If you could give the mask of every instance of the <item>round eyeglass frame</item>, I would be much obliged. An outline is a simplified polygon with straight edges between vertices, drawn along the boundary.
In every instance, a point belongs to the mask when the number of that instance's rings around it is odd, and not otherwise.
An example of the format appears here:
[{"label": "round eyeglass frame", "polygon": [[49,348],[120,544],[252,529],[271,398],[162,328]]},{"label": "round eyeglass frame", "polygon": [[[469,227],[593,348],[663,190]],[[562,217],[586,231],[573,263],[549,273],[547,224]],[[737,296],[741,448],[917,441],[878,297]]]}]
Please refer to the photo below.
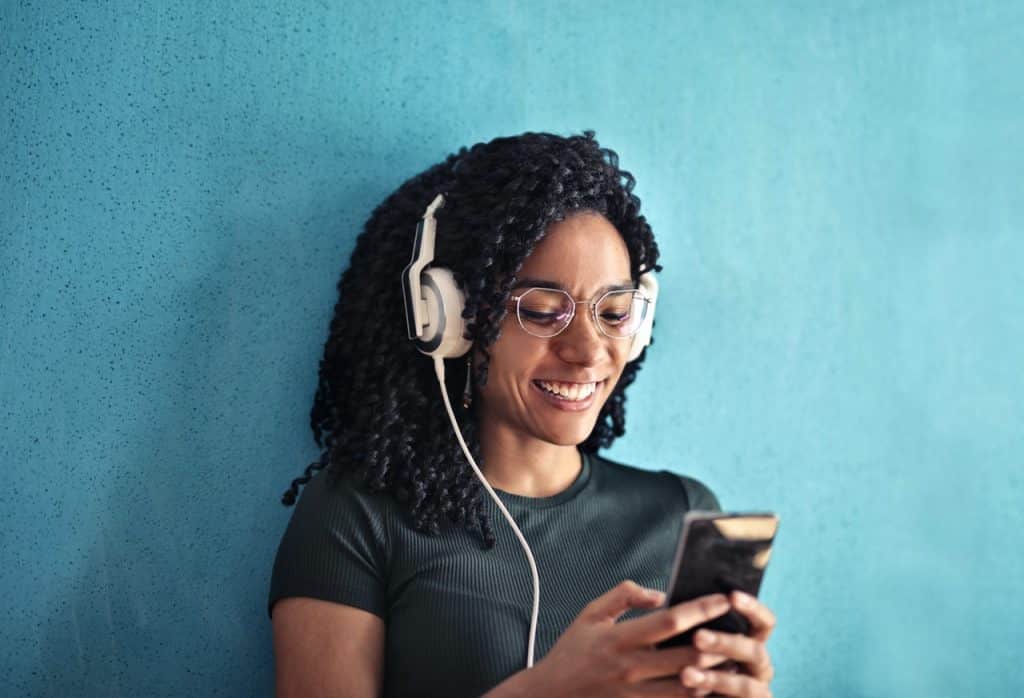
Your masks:
[{"label": "round eyeglass frame", "polygon": [[[549,338],[557,336],[566,330],[571,324],[575,317],[577,305],[582,304],[590,306],[592,320],[601,334],[613,339],[630,339],[638,333],[643,324],[650,306],[651,300],[641,288],[629,289],[613,289],[604,293],[594,301],[582,301],[574,299],[566,290],[542,287],[529,287],[519,294],[510,296],[508,303],[515,304],[515,315],[518,323],[523,330],[532,336],[540,338]],[[528,329],[523,322],[519,307],[521,299],[533,290],[563,293],[573,305],[568,319],[562,327],[552,334],[542,335]],[[635,328],[627,335],[614,335],[606,332],[597,315],[597,306],[608,296],[616,293],[631,293],[639,297],[644,303],[642,315]]]}]

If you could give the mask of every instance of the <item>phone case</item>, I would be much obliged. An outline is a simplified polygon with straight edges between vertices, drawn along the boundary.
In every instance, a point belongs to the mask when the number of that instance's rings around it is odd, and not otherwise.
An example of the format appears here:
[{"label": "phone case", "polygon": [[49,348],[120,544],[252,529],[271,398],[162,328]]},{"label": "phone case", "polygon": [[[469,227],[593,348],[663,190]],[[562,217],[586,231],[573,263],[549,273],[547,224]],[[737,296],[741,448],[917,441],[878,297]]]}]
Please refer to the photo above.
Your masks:
[{"label": "phone case", "polygon": [[[667,596],[668,606],[713,593],[728,593],[736,589],[757,597],[778,526],[778,517],[772,513],[727,513],[694,511],[687,513],[684,519]],[[699,627],[704,627],[724,632],[747,633],[750,628],[746,618],[731,608],[727,614],[659,643],[658,647],[692,644],[693,635]]]}]

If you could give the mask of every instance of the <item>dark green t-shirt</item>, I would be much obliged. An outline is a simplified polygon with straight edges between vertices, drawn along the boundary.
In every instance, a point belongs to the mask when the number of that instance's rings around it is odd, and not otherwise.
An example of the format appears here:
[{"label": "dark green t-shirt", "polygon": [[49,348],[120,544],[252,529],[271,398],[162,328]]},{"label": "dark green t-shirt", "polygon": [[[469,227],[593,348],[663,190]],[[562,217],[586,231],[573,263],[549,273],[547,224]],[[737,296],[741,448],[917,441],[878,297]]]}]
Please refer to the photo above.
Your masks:
[{"label": "dark green t-shirt", "polygon": [[[383,696],[478,696],[525,667],[533,590],[527,558],[510,527],[486,493],[485,502],[497,540],[495,549],[483,550],[479,534],[451,525],[438,537],[415,531],[403,506],[384,493],[369,494],[348,475],[329,488],[327,472],[319,471],[304,488],[280,544],[273,569],[268,607],[271,614],[275,600],[291,596],[313,597],[357,607],[381,616],[387,626]],[[627,578],[650,588],[666,589],[683,514],[690,509],[720,509],[714,494],[702,482],[666,471],[648,471],[584,453],[582,472],[569,488],[551,497],[533,498],[496,491],[522,531],[534,555],[540,579],[540,602],[534,661],[540,661],[586,604]],[[637,609],[622,616],[626,619],[644,614]]]}]

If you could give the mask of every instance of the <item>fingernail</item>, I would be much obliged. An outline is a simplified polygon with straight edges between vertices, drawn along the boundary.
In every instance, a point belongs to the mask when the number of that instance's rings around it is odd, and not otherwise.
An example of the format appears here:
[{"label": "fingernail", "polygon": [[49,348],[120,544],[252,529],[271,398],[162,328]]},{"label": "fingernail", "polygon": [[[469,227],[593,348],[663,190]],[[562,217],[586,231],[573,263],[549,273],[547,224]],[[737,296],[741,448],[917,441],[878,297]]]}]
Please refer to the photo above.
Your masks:
[{"label": "fingernail", "polygon": [[704,682],[705,678],[704,673],[691,667],[684,672],[684,681],[688,686],[693,686]]},{"label": "fingernail", "polygon": [[656,600],[661,600],[665,596],[664,592],[658,590],[652,589],[648,589],[645,594],[650,598]]},{"label": "fingernail", "polygon": [[750,596],[742,592],[735,592],[735,599],[734,601],[735,605],[741,608],[746,608],[750,606],[751,600]]},{"label": "fingernail", "polygon": [[696,642],[703,647],[712,647],[716,642],[717,638],[711,632],[704,630],[700,630],[696,635]]}]

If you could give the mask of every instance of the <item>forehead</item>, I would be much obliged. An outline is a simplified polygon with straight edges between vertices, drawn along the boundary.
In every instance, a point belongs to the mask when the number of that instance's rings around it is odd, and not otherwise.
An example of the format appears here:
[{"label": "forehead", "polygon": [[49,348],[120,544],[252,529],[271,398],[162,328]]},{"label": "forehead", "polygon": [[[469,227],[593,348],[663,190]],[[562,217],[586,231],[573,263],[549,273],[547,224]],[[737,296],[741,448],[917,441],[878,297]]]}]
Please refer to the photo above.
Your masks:
[{"label": "forehead", "polygon": [[550,225],[545,235],[524,262],[518,276],[522,278],[527,276],[559,282],[567,288],[574,287],[598,286],[630,279],[630,263],[628,249],[617,229],[602,215],[590,212],[579,212]]}]

